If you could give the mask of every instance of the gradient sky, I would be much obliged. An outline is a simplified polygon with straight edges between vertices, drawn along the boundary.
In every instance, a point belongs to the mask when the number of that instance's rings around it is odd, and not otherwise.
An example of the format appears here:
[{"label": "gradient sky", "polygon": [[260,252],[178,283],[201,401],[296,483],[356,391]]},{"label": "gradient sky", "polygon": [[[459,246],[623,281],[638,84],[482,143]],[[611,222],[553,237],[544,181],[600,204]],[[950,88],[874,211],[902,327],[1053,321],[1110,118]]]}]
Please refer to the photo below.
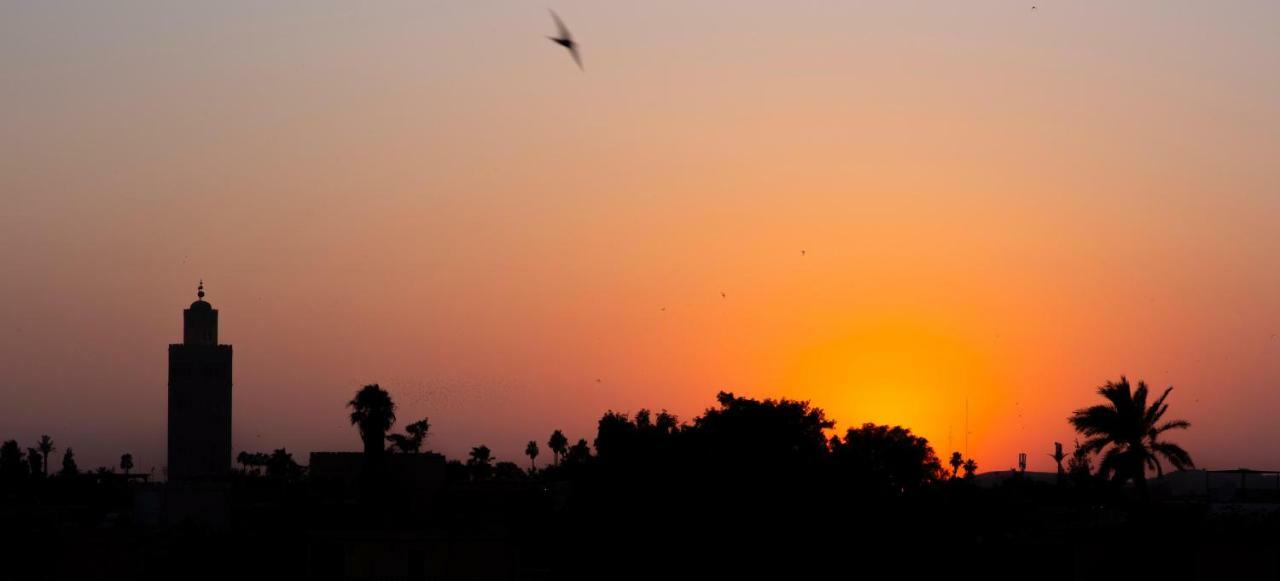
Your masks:
[{"label": "gradient sky", "polygon": [[30,446],[42,432],[76,449],[82,466],[112,464],[126,450],[146,469],[164,463],[167,344],[181,339],[181,316],[202,277],[221,316],[221,339],[235,346],[234,450],[359,449],[342,406],[362,383],[379,382],[399,401],[402,421],[431,417],[430,447],[456,456],[483,442],[502,459],[522,460],[523,443],[558,428],[589,440],[603,410],[669,409],[687,420],[712,403],[715,391],[809,399],[844,425],[903,423],[929,438],[942,454],[965,445],[965,401],[969,407],[968,447],[983,470],[1009,468],[1025,450],[1032,469],[1049,469],[1053,441],[1071,442],[1069,411],[1095,402],[1094,387],[1123,374],[1174,387],[1171,413],[1194,424],[1176,438],[1206,467],[1280,467],[1280,144],[1280,2],[1106,1],[968,2],[553,2],[584,48],[585,74],[543,36],[555,32],[543,2],[0,2],[0,435]]}]

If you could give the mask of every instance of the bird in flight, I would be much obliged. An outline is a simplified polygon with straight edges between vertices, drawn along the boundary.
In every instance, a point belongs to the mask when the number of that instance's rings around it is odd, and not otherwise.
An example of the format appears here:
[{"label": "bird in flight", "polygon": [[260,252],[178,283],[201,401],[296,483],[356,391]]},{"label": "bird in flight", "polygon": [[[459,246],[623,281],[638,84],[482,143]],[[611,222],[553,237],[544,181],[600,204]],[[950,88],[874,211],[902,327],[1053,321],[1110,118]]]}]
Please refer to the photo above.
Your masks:
[{"label": "bird in flight", "polygon": [[570,53],[575,62],[581,70],[585,70],[582,63],[578,49],[578,45],[565,25],[557,14],[552,9],[550,12],[558,28],[558,37],[547,37],[552,41],[566,48]]},{"label": "bird in flight", "polygon": [[723,291],[721,291],[720,295],[721,293],[722,298],[727,298],[727,296],[725,292]]}]

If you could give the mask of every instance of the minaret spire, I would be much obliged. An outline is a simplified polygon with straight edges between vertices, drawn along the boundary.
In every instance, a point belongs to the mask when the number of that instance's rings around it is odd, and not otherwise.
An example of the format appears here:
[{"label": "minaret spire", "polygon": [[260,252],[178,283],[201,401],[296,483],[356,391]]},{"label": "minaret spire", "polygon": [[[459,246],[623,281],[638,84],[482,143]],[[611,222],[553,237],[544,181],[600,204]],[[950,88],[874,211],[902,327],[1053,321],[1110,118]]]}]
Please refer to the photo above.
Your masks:
[{"label": "minaret spire", "polygon": [[203,283],[203,279],[200,279],[198,287],[197,297],[202,300],[205,295]]}]

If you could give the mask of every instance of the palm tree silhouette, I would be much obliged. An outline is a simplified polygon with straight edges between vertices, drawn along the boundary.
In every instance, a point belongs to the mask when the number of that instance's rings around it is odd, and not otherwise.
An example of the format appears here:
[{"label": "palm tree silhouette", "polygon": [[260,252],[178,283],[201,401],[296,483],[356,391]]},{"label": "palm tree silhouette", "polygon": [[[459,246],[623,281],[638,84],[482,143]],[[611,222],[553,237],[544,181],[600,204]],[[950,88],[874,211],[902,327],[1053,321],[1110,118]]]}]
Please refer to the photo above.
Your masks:
[{"label": "palm tree silhouette", "polygon": [[364,444],[364,452],[369,459],[380,459],[385,450],[384,444],[386,433],[395,422],[395,406],[388,392],[380,388],[378,384],[371,384],[363,387],[347,405],[351,409],[350,422],[357,427]]},{"label": "palm tree silhouette", "polygon": [[126,478],[134,467],[133,457],[130,453],[126,453],[122,455],[120,462],[120,466]]},{"label": "palm tree silhouette", "polygon": [[474,480],[487,480],[491,474],[492,470],[492,462],[493,458],[490,450],[485,444],[472,448],[466,465],[470,471]]},{"label": "palm tree silhouette", "polygon": [[1190,423],[1184,420],[1161,421],[1168,408],[1165,401],[1172,389],[1168,388],[1151,404],[1147,405],[1148,387],[1144,382],[1139,381],[1136,390],[1131,390],[1128,380],[1122,376],[1119,382],[1108,382],[1097,391],[1108,403],[1076,410],[1069,419],[1074,428],[1087,438],[1080,448],[1086,453],[1103,453],[1099,468],[1099,475],[1114,474],[1114,479],[1118,484],[1132,478],[1142,497],[1147,497],[1146,469],[1153,468],[1159,476],[1163,476],[1162,457],[1178,470],[1194,466],[1191,457],[1180,445],[1160,440],[1165,431],[1190,428]]},{"label": "palm tree silhouette", "polygon": [[430,427],[427,417],[422,420],[408,424],[405,428],[405,434],[391,434],[386,436],[386,440],[391,443],[392,450],[408,454],[415,454],[421,451],[422,444],[426,437]]},{"label": "palm tree silhouette", "polygon": [[531,459],[531,472],[536,469],[536,458],[539,454],[539,449],[536,441],[529,441],[524,452]]},{"label": "palm tree silhouette", "polygon": [[37,448],[40,452],[43,458],[43,470],[44,476],[48,476],[49,455],[56,449],[54,443],[48,435],[42,435],[37,444]]},{"label": "palm tree silhouette", "polygon": [[964,461],[963,468],[965,472],[965,479],[971,479],[976,475],[976,471],[978,467],[977,462],[971,458]]},{"label": "palm tree silhouette", "polygon": [[561,431],[557,429],[552,434],[548,442],[548,447],[553,453],[554,463],[558,465],[560,460],[566,453],[568,446],[568,442],[567,438]]},{"label": "palm tree silhouette", "polygon": [[949,460],[949,464],[953,469],[953,473],[952,478],[954,479],[958,477],[959,470],[964,462],[961,453],[955,450],[951,455]]}]

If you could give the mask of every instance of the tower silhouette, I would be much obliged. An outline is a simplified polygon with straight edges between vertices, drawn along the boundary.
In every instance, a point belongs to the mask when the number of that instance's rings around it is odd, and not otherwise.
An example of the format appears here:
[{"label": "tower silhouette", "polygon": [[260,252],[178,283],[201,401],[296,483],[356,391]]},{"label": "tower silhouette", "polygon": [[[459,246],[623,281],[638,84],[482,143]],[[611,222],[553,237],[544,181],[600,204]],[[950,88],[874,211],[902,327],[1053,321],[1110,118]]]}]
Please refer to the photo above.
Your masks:
[{"label": "tower silhouette", "polygon": [[218,344],[218,312],[206,300],[202,280],[197,293],[198,298],[184,313],[183,343],[169,345],[168,418],[168,479],[172,482],[224,479],[230,472],[232,459],[231,442],[232,414],[232,346]]}]

